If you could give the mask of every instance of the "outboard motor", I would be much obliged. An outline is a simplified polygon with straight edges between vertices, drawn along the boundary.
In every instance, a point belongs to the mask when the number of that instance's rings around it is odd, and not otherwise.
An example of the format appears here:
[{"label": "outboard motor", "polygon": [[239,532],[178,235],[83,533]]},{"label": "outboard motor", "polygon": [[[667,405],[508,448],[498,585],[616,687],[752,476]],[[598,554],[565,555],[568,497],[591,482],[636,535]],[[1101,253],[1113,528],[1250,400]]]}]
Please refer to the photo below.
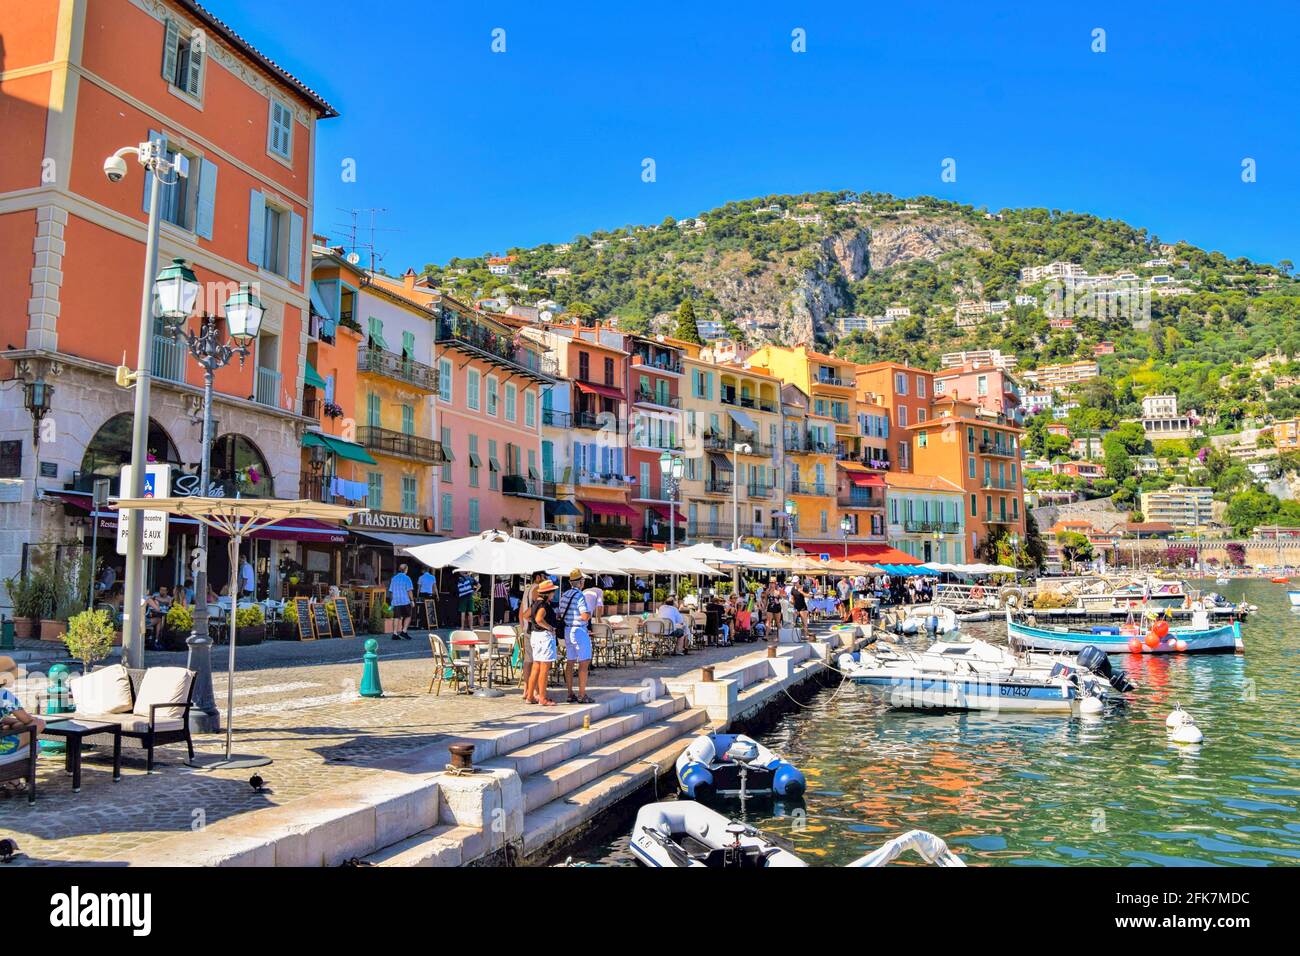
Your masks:
[{"label": "outboard motor", "polygon": [[1094,645],[1087,645],[1078,652],[1078,665],[1104,678],[1118,691],[1122,693],[1132,692],[1135,688],[1122,669],[1113,668],[1106,653]]}]

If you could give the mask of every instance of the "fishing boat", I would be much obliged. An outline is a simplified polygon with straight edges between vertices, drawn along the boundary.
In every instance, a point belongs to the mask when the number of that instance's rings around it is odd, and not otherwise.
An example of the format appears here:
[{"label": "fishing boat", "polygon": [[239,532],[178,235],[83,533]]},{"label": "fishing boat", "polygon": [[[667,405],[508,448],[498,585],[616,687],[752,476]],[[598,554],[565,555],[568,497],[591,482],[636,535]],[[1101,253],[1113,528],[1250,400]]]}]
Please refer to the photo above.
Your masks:
[{"label": "fishing boat", "polygon": [[1087,631],[1072,631],[1065,627],[1044,627],[1016,621],[1008,609],[1007,616],[1008,642],[1016,646],[1035,650],[1078,652],[1082,647],[1091,645],[1111,654],[1134,653],[1182,653],[1243,652],[1244,648],[1239,620],[1220,625],[1211,625],[1208,613],[1202,610],[1194,611],[1192,625],[1188,627],[1172,626],[1158,619],[1144,626],[1131,621],[1123,626],[1095,626]]},{"label": "fishing boat", "polygon": [[1270,577],[1270,582],[1280,584],[1286,584],[1290,582],[1290,578],[1287,576],[1279,576]]},{"label": "fishing boat", "polygon": [[681,792],[691,799],[708,800],[716,796],[745,798],[770,796],[792,798],[801,796],[806,790],[806,778],[797,768],[748,736],[737,734],[709,733],[696,738],[676,760],[676,771]]},{"label": "fishing boat", "polygon": [[1122,672],[1112,670],[1104,654],[1094,649],[1087,662],[1078,657],[1020,654],[978,639],[941,640],[922,653],[886,644],[842,655],[838,663],[847,680],[865,688],[893,708],[935,710],[985,710],[1027,712],[1087,713],[1102,710],[1107,703],[1117,702],[1132,686]]},{"label": "fishing boat", "polygon": [[[736,868],[803,867],[808,866],[787,844],[745,823],[730,820],[713,810],[693,801],[668,801],[645,805],[638,811],[630,844],[634,856],[641,865],[659,868]],[[908,851],[914,852],[931,865],[946,867],[965,867],[964,862],[952,852],[940,837],[922,830],[913,830],[891,840],[847,865],[854,868],[884,866]]]}]

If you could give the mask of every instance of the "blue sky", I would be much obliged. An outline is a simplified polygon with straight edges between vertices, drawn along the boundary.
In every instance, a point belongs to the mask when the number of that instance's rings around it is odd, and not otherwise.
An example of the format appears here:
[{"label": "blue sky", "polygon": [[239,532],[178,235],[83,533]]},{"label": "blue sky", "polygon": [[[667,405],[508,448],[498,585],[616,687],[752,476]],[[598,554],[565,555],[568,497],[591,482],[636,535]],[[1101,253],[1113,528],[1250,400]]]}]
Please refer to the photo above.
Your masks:
[{"label": "blue sky", "polygon": [[[333,103],[343,116],[319,126],[315,229],[339,241],[345,208],[385,207],[377,240],[386,270],[571,238],[580,232],[692,215],[735,198],[840,188],[938,196],[987,207],[1044,206],[1122,218],[1161,236],[1268,262],[1298,256],[1300,126],[1294,119],[1300,83],[1293,43],[1300,24],[1300,5],[1167,3],[1080,4],[884,3],[446,3],[405,0],[284,2],[207,0],[212,10]],[[956,159],[956,183],[939,179],[944,158]],[[1242,161],[1255,159],[1257,182],[1242,183]],[[356,160],[357,182],[342,182],[341,162]],[[642,159],[655,159],[657,181],[642,182]],[[492,30],[504,29],[506,52],[492,53]],[[794,29],[806,31],[806,53],[791,51]],[[1092,52],[1096,27],[1105,30],[1105,53]]]}]

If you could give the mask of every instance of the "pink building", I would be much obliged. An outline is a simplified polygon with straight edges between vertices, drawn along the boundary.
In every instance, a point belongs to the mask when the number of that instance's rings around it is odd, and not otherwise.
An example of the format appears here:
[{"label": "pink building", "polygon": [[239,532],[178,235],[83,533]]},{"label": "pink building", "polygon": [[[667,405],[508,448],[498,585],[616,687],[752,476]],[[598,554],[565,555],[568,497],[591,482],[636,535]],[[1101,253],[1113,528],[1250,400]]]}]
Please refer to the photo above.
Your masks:
[{"label": "pink building", "polygon": [[934,373],[933,392],[936,398],[944,396],[975,403],[988,411],[1004,415],[1010,421],[1018,424],[1023,421],[1024,412],[1021,402],[1021,392],[1019,384],[1006,370],[993,366],[966,365],[959,368]]}]

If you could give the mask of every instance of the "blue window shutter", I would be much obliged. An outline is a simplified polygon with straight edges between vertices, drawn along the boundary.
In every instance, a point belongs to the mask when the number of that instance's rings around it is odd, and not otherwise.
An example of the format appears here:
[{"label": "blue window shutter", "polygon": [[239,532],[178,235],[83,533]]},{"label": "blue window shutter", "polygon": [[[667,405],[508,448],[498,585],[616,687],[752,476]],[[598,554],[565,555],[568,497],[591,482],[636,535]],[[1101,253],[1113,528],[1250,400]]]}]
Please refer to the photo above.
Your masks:
[{"label": "blue window shutter", "polygon": [[177,64],[177,52],[179,40],[179,27],[176,21],[169,19],[165,21],[165,35],[162,65],[162,76],[170,84],[174,84]]},{"label": "blue window shutter", "polygon": [[290,213],[290,227],[287,277],[294,284],[300,283],[302,279],[302,268],[303,234],[304,222],[303,217],[296,213]]},{"label": "blue window shutter", "polygon": [[186,79],[188,93],[195,98],[201,98],[201,88],[203,53],[203,43],[197,42],[192,36],[189,46],[189,73]]},{"label": "blue window shutter", "polygon": [[199,161],[199,179],[196,222],[196,232],[199,237],[210,240],[213,236],[215,209],[215,196],[219,166],[206,157]]},{"label": "blue window shutter", "polygon": [[262,267],[264,254],[265,202],[262,192],[251,189],[250,196],[249,230],[248,235],[249,241],[248,254],[249,262]]},{"label": "blue window shutter", "polygon": [[[152,173],[146,169],[144,177],[144,189],[142,199],[142,208],[145,213],[150,213],[149,201],[152,187],[153,177]],[[155,130],[149,130],[148,138],[151,142],[160,140],[165,141],[166,138],[164,134]],[[169,20],[169,28],[171,24]]]}]

